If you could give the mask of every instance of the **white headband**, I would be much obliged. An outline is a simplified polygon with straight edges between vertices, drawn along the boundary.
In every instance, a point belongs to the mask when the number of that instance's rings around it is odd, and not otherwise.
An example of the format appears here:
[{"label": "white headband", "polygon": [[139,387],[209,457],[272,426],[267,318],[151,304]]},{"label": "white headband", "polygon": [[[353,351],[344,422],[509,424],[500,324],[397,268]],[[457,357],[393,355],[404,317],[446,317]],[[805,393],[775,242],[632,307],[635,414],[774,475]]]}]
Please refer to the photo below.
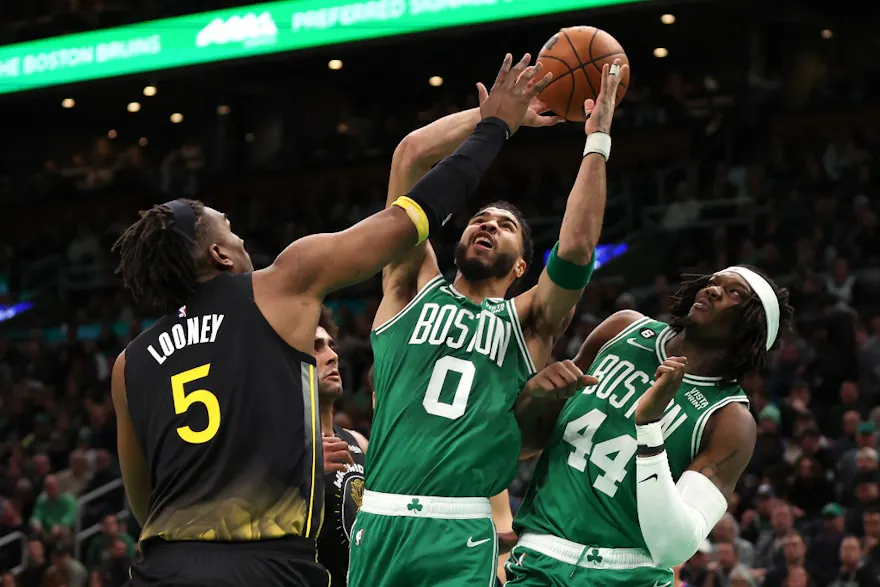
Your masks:
[{"label": "white headband", "polygon": [[758,297],[764,309],[767,323],[766,344],[766,350],[770,350],[776,340],[778,334],[780,317],[780,312],[778,300],[771,285],[761,276],[755,272],[747,268],[739,266],[731,266],[716,273],[716,274],[728,272],[735,273],[745,280]]}]

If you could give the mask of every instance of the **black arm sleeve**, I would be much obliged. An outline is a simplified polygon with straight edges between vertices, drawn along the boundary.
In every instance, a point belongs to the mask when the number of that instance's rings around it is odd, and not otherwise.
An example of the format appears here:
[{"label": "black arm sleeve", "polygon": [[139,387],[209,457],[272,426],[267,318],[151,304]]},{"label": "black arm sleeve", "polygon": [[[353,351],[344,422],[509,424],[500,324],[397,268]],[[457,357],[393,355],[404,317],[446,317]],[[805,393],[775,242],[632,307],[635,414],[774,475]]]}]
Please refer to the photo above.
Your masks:
[{"label": "black arm sleeve", "polygon": [[509,126],[499,118],[491,117],[482,120],[476,127],[473,133],[459,146],[457,150],[445,158],[432,169],[413,187],[408,196],[420,205],[428,218],[430,227],[430,234],[435,234],[446,221],[451,214],[458,210],[475,191],[482,177],[489,168],[509,135]]}]

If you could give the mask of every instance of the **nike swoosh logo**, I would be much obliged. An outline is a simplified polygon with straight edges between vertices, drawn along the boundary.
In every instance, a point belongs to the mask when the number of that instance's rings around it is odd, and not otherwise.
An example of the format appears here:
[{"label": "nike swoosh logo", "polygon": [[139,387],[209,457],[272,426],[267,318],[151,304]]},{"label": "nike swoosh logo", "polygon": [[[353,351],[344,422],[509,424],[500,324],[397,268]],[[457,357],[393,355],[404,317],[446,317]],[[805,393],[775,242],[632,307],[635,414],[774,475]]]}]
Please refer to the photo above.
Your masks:
[{"label": "nike swoosh logo", "polygon": [[[658,476],[659,475],[655,473],[640,481],[639,482],[639,483],[647,481],[653,479],[659,479]],[[657,587],[665,587],[663,586],[654,586]]]},{"label": "nike swoosh logo", "polygon": [[640,344],[633,339],[626,339],[627,343],[633,346],[635,346],[643,350],[650,352],[654,352],[654,349],[650,347],[644,346]]},{"label": "nike swoosh logo", "polygon": [[482,544],[490,541],[492,539],[485,539],[477,541],[473,541],[473,537],[469,537],[468,541],[467,542],[467,546],[468,548],[472,548]]},{"label": "nike swoosh logo", "polygon": [[441,226],[445,226],[452,217],[452,216],[451,212],[443,221],[441,224]]},{"label": "nike swoosh logo", "polygon": [[662,584],[658,583],[660,582],[655,581],[655,583],[653,587],[669,587],[671,584],[671,582],[666,582]]}]

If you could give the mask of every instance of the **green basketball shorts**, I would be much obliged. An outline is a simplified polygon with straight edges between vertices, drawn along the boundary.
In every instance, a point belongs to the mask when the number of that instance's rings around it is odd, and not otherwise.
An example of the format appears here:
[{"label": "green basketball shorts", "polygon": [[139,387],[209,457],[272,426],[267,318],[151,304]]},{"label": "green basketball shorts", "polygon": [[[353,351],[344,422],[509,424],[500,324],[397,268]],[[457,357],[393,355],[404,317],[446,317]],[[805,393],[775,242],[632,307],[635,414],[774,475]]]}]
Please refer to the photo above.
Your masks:
[{"label": "green basketball shorts", "polygon": [[673,587],[673,574],[671,569],[656,567],[648,553],[640,549],[615,549],[583,546],[554,536],[524,533],[512,551],[505,567],[508,581],[504,587]]},{"label": "green basketball shorts", "polygon": [[497,538],[491,515],[491,507],[488,498],[452,498],[386,494],[366,490],[351,533],[350,562],[348,576],[348,587],[495,587],[498,556]]}]

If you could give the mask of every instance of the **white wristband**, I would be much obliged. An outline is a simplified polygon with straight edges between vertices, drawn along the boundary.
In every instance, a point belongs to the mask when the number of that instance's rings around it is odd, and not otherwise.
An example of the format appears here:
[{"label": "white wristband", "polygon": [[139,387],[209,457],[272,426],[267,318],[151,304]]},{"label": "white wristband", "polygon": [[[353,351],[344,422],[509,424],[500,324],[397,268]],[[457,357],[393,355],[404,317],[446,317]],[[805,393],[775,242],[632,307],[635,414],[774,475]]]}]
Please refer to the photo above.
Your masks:
[{"label": "white wristband", "polygon": [[657,421],[643,425],[636,425],[636,432],[637,444],[651,448],[655,448],[663,446],[664,442],[661,422]]},{"label": "white wristband", "polygon": [[610,157],[611,145],[611,136],[603,132],[594,132],[588,135],[583,155],[585,157],[591,153],[597,153],[602,155],[607,162]]}]

